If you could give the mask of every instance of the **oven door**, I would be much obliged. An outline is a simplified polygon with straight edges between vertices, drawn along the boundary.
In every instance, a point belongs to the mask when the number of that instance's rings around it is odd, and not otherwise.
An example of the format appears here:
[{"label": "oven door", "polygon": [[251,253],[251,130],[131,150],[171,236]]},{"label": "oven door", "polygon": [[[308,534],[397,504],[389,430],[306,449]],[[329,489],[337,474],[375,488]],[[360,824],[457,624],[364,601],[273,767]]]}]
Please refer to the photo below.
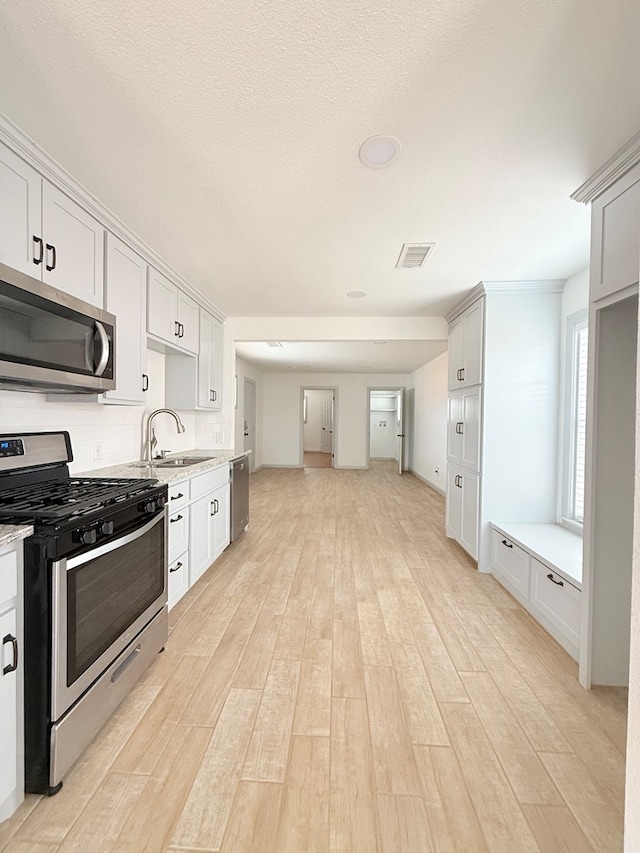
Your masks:
[{"label": "oven door", "polygon": [[163,606],[167,600],[167,532],[164,511],[132,532],[71,559],[61,559],[53,564],[52,673],[52,721],[58,720],[102,673]]}]

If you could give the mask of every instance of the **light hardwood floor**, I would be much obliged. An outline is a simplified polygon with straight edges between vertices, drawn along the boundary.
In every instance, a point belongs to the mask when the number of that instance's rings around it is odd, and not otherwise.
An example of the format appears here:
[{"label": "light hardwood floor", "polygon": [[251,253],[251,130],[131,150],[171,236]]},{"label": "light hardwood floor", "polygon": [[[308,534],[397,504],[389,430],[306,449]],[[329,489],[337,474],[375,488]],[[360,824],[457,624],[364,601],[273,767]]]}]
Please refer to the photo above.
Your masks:
[{"label": "light hardwood floor", "polygon": [[627,693],[616,689],[581,690],[575,664],[491,577],[479,574],[464,553],[444,536],[444,500],[411,475],[397,476],[392,463],[374,463],[370,471],[321,470],[266,470],[251,477],[251,526],[172,611],[168,646],[66,778],[62,792],[49,800],[31,796],[12,819],[0,826],[0,847],[5,853],[203,851],[246,853],[489,851],[571,851],[621,851]]}]

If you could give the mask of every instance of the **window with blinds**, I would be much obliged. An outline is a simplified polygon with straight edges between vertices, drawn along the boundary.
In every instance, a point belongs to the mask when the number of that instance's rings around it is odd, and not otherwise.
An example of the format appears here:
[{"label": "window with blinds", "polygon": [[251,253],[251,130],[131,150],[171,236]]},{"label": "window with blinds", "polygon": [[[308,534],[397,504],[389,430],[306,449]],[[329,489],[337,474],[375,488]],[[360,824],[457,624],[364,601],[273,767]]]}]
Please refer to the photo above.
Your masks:
[{"label": "window with blinds", "polygon": [[588,344],[588,328],[587,313],[585,311],[569,316],[567,324],[567,355],[565,429],[565,455],[562,518],[568,525],[582,526],[584,517],[587,398]]}]

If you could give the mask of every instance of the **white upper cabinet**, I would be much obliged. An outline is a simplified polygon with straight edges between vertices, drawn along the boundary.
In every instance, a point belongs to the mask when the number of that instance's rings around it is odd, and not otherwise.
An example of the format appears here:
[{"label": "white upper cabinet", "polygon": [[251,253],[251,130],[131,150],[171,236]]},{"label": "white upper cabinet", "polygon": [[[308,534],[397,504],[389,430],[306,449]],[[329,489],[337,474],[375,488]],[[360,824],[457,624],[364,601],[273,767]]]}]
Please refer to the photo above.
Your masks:
[{"label": "white upper cabinet", "polygon": [[223,325],[207,311],[201,308],[199,322],[199,352],[197,360],[177,353],[167,353],[165,368],[165,404],[178,409],[199,409],[220,410],[222,406],[222,369]]},{"label": "white upper cabinet", "polygon": [[103,307],[104,228],[89,214],[41,176],[18,156],[2,145],[0,151],[0,261],[96,306]]},{"label": "white upper cabinet", "polygon": [[483,334],[483,309],[484,301],[479,299],[451,322],[449,332],[449,352],[448,385],[450,391],[458,388],[480,384],[482,380]]},{"label": "white upper cabinet", "polygon": [[146,338],[145,329],[146,307],[146,262],[124,243],[110,233],[106,236],[106,263],[105,308],[117,316],[116,331],[116,389],[105,392],[105,402],[144,404],[148,381],[146,374]]},{"label": "white upper cabinet", "polygon": [[43,179],[43,225],[42,234],[44,241],[43,281],[94,305],[103,307],[104,295],[104,229],[100,223],[73,201],[48,182]]},{"label": "white upper cabinet", "polygon": [[592,302],[637,283],[639,279],[640,261],[640,163],[592,202],[592,230],[590,276],[590,294]]},{"label": "white upper cabinet", "polygon": [[198,353],[198,304],[184,293],[166,277],[153,268],[149,266],[148,279],[147,308],[147,334],[179,350],[193,354]]},{"label": "white upper cabinet", "polygon": [[222,405],[221,383],[222,375],[222,324],[207,312],[201,309],[200,316],[200,352],[198,360],[198,404],[200,408],[220,409]]},{"label": "white upper cabinet", "polygon": [[42,224],[41,203],[41,176],[23,160],[3,145],[0,146],[0,262],[29,275],[41,278],[39,267],[35,262],[40,258],[43,245],[41,241]]}]

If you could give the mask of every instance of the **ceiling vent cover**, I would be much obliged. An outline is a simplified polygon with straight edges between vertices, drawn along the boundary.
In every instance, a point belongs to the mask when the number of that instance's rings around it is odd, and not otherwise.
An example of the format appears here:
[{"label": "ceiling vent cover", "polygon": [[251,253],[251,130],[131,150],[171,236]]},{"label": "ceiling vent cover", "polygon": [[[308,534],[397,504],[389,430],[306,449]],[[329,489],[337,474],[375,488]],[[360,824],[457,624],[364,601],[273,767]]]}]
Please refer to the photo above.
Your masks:
[{"label": "ceiling vent cover", "polygon": [[404,243],[395,267],[399,269],[413,269],[423,267],[435,247],[435,243]]}]

